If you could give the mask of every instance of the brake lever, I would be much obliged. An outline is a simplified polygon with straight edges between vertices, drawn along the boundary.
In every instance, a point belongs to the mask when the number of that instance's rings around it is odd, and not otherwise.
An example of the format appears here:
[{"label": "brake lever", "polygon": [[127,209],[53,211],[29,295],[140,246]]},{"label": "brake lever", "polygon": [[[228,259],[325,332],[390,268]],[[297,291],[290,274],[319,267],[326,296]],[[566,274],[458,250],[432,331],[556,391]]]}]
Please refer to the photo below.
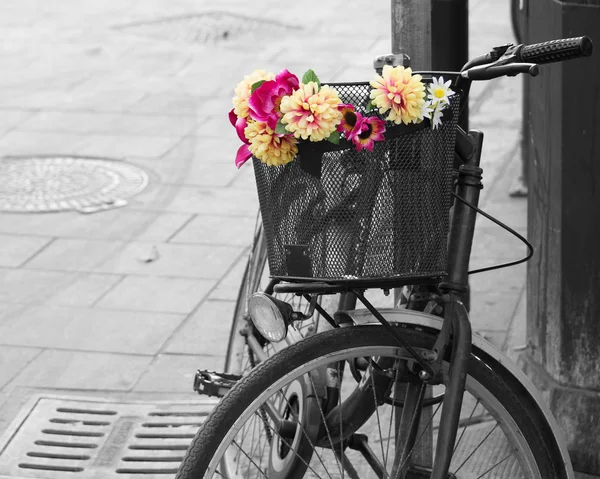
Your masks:
[{"label": "brake lever", "polygon": [[539,73],[539,68],[537,64],[527,63],[515,63],[501,64],[497,62],[491,65],[484,65],[471,68],[461,73],[461,77],[475,81],[480,80],[488,80],[505,76],[515,76],[521,73],[526,73],[533,77],[537,76]]}]

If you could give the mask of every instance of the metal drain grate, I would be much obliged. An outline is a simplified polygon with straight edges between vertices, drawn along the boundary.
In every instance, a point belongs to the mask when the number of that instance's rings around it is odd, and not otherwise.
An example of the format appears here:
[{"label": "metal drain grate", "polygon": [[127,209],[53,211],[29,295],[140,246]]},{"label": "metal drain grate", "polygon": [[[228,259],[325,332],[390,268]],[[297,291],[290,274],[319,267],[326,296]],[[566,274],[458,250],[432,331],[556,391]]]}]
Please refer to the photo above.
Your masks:
[{"label": "metal drain grate", "polygon": [[126,199],[142,191],[148,185],[148,177],[144,171],[137,167],[124,162],[105,159],[79,157],[50,156],[46,157],[9,157],[0,159],[0,211],[17,212],[50,212],[72,210],[88,213],[126,205]]},{"label": "metal drain grate", "polygon": [[210,44],[221,42],[237,42],[254,38],[262,38],[301,29],[296,26],[286,25],[279,22],[266,20],[262,18],[256,18],[225,12],[207,12],[203,13],[174,17],[163,18],[151,21],[122,25],[113,27],[121,31],[175,42]]},{"label": "metal drain grate", "polygon": [[107,402],[103,401],[39,397],[24,417],[14,423],[4,443],[0,443],[0,477],[12,478],[61,479],[65,477],[92,479],[166,479],[174,476],[191,439],[216,402],[199,397],[195,403],[175,403]]},{"label": "metal drain grate", "polygon": [[[14,423],[0,442],[0,478],[62,479],[69,476],[78,479],[171,479],[175,474],[191,439],[217,401],[199,397],[197,401],[184,403],[108,402],[104,401],[41,396],[36,399]],[[491,469],[495,479],[517,479],[521,477],[516,458],[501,429],[496,427],[495,421],[485,421],[468,427],[452,460],[453,469],[464,463],[460,477],[478,477]],[[472,456],[473,450],[478,450],[478,455]]]}]

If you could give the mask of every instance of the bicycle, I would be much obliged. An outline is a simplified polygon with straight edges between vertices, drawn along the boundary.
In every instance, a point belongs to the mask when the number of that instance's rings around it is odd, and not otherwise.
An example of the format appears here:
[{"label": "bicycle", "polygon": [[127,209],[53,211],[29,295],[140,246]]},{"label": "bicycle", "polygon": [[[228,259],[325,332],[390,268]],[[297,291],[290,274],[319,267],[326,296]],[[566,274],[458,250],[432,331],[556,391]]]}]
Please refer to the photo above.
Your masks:
[{"label": "bicycle", "polygon": [[[383,236],[386,222],[352,215],[349,223],[359,223],[359,240],[316,261],[322,268],[306,261],[304,246],[284,249],[285,254],[292,257],[281,271],[281,254],[271,257],[278,239],[270,237],[269,257],[274,279],[267,290],[307,298],[310,310],[301,312],[265,293],[253,294],[249,308],[253,322],[247,347],[263,350],[286,342],[290,345],[271,355],[266,351],[243,377],[231,374],[211,376],[199,371],[194,388],[206,394],[226,394],[195,435],[176,478],[214,477],[278,477],[478,478],[482,477],[573,478],[573,471],[555,421],[524,374],[484,340],[472,335],[468,314],[461,300],[467,289],[468,267],[476,216],[483,213],[478,207],[482,170],[479,166],[484,134],[475,130],[464,132],[457,124],[457,116],[467,99],[471,82],[526,73],[536,77],[538,65],[591,55],[593,46],[587,36],[524,46],[504,45],[467,63],[460,73],[424,72],[452,78],[455,94],[450,114],[436,137],[422,128],[409,129],[402,139],[390,139],[377,151],[383,167],[372,181],[354,177],[353,186],[366,182],[371,195],[336,204],[335,211],[354,211],[358,205],[381,206],[383,194],[393,195],[393,215],[417,214],[426,218],[408,233],[403,229],[413,221],[405,216]],[[367,289],[409,288],[408,301],[403,309],[378,309],[364,296]],[[315,310],[332,325],[332,330],[301,337],[289,326],[295,321],[306,321]],[[318,304],[318,297],[339,293],[341,305],[333,316]],[[384,242],[375,266],[364,248],[377,239]],[[345,234],[311,231],[310,238],[347,241]],[[376,276],[389,261],[403,268],[402,274]],[[456,178],[451,175],[454,154],[462,161]],[[364,94],[365,85],[352,84],[346,93]],[[325,157],[332,162],[345,154],[334,148]],[[360,166],[347,157],[344,164],[354,175]],[[439,141],[448,147],[440,153],[436,149]],[[367,309],[354,309],[358,299]],[[442,261],[447,265],[443,272],[436,269]],[[411,244],[409,235],[419,239]],[[393,194],[402,194],[402,202]],[[248,283],[250,289],[259,283]]]}]

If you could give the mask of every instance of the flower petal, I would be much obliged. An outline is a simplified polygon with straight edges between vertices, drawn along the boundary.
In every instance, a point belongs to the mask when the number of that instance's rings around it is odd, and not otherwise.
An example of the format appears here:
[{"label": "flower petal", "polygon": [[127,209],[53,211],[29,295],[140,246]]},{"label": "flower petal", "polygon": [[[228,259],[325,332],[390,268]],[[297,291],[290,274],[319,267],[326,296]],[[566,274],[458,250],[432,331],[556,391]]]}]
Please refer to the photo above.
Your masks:
[{"label": "flower petal", "polygon": [[[298,89],[299,85],[299,80],[297,76],[291,73],[286,69],[285,69],[278,73],[276,77],[276,81],[278,85],[283,85],[287,86],[291,90]],[[289,90],[288,94],[291,92]]]},{"label": "flower petal", "polygon": [[249,149],[247,145],[242,145],[238,150],[237,154],[236,155],[235,164],[238,169],[252,156],[252,154]]},{"label": "flower petal", "polygon": [[235,128],[236,122],[238,118],[234,111],[234,109],[233,109],[229,112],[228,116],[231,124],[232,124]]},{"label": "flower petal", "polygon": [[247,144],[249,143],[246,137],[245,136],[244,131],[248,124],[246,118],[238,118],[234,125],[239,138],[243,143]]},{"label": "flower petal", "polygon": [[273,100],[276,94],[277,84],[275,81],[267,81],[254,91],[248,100],[248,103],[250,115],[254,120],[261,122],[267,122],[269,117],[273,112],[275,105]]}]

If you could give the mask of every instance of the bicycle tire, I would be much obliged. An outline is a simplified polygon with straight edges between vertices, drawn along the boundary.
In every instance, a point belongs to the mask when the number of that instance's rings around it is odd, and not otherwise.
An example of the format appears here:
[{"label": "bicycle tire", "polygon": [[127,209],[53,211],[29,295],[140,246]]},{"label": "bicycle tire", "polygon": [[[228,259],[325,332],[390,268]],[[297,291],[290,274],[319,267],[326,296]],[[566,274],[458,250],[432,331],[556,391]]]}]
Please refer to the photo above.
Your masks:
[{"label": "bicycle tire", "polygon": [[[478,399],[467,421],[463,417],[454,451],[455,455],[451,468],[458,468],[457,478],[493,477],[521,477],[541,479],[567,478],[567,466],[560,461],[559,449],[551,428],[524,387],[500,363],[474,347],[468,366],[467,391],[463,408],[466,418],[474,398]],[[258,366],[248,376],[237,383],[205,421],[191,443],[177,475],[176,479],[189,479],[206,477],[205,472],[210,468],[219,467],[231,440],[231,436],[241,429],[247,419],[252,419],[259,408],[269,406],[268,399],[276,390],[304,376],[305,371],[349,356],[380,355],[387,354],[404,357],[405,351],[398,347],[389,333],[379,326],[362,326],[350,328],[342,328],[312,336],[283,350]],[[424,327],[404,324],[398,326],[403,336],[415,349],[431,349],[437,332]],[[500,433],[499,443],[492,441],[497,457],[488,448],[473,460],[474,455],[482,446],[482,442],[472,451],[463,453],[461,443],[465,436],[467,445],[485,433],[486,439]],[[463,458],[467,454],[471,454],[459,468],[454,460]],[[507,450],[512,451],[508,457],[513,463],[497,454]],[[473,416],[479,406],[485,407],[487,412]],[[486,421],[497,421],[491,433],[486,432],[490,425]],[[325,475],[332,478],[342,474],[334,470]],[[474,472],[462,469],[467,462]],[[489,463],[496,464],[486,473]],[[385,454],[382,441],[381,451],[384,458]],[[388,446],[392,439],[388,433]],[[379,433],[383,442],[380,426]],[[364,474],[359,477],[371,477]]]}]

